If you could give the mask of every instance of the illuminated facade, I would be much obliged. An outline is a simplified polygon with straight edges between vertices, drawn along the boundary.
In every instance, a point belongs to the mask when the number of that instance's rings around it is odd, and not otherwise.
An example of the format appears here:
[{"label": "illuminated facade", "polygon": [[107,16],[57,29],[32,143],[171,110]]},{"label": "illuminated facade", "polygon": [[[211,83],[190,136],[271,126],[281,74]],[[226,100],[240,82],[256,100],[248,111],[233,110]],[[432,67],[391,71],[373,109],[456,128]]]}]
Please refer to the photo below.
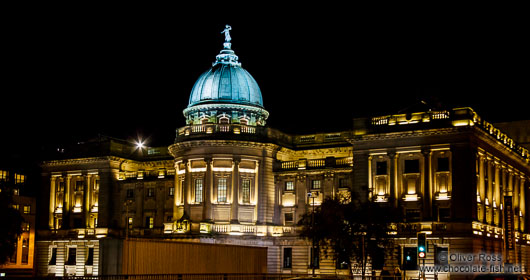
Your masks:
[{"label": "illuminated facade", "polygon": [[[200,76],[192,89],[188,107],[184,109],[185,126],[177,129],[175,143],[167,148],[139,147],[121,140],[106,138],[86,143],[42,164],[45,183],[49,185],[48,229],[42,231],[38,247],[38,275],[90,275],[122,273],[119,257],[122,238],[139,237],[191,240],[200,242],[268,247],[268,271],[275,273],[310,273],[310,242],[298,237],[296,224],[300,217],[327,196],[351,194],[380,203],[390,203],[403,211],[405,220],[394,229],[398,245],[395,257],[388,260],[386,266],[391,269],[398,264],[407,248],[412,248],[417,232],[429,232],[428,262],[434,262],[434,250],[485,250],[489,252],[505,252],[510,261],[527,263],[529,237],[526,198],[530,175],[528,150],[466,108],[356,119],[352,130],[306,135],[290,135],[266,126],[267,112],[264,108],[260,88],[250,74],[243,68],[227,40],[211,69]],[[316,273],[347,273],[332,260],[321,257]],[[504,216],[513,218],[513,246],[505,250],[506,224]],[[513,213],[507,216],[506,204],[511,196]]]},{"label": "illuminated facade", "polygon": [[28,196],[26,189],[28,188],[27,183],[27,174],[22,170],[2,165],[0,168],[0,192],[12,192],[12,203],[11,207],[19,211],[23,219],[22,226],[22,232],[16,244],[14,253],[5,264],[0,265],[0,273],[5,273],[6,276],[30,276],[34,274],[35,229],[36,225],[36,200],[33,196]]}]

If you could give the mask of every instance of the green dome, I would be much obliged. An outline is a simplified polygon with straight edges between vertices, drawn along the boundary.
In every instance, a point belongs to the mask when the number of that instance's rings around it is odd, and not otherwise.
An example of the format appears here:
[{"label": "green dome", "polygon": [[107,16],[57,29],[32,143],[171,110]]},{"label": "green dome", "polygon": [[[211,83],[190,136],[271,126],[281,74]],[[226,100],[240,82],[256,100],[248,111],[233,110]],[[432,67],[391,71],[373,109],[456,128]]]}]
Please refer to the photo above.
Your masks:
[{"label": "green dome", "polygon": [[255,80],[237,61],[237,57],[232,50],[221,50],[221,54],[217,56],[217,60],[211,68],[200,76],[193,87],[189,100],[188,108],[200,104],[214,103],[217,104],[239,104],[263,107],[263,102],[260,88]]},{"label": "green dome", "polygon": [[260,89],[254,78],[244,69],[238,61],[238,57],[231,48],[231,42],[225,41],[223,50],[216,56],[216,60],[210,69],[202,74],[195,83],[191,92],[187,108],[183,111],[187,124],[191,125],[226,122],[237,124],[242,124],[254,126],[264,126],[269,114],[264,108]]}]

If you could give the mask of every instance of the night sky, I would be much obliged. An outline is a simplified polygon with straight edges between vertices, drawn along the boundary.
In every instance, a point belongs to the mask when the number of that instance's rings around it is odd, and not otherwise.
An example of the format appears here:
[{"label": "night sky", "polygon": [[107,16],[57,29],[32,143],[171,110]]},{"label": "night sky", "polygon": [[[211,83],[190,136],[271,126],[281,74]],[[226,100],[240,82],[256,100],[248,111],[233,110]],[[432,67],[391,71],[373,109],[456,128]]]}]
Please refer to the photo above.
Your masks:
[{"label": "night sky", "polygon": [[378,11],[337,14],[325,20],[315,14],[271,14],[241,18],[203,15],[184,20],[185,10],[179,12],[138,7],[134,12],[127,11],[54,13],[37,16],[22,14],[9,22],[3,42],[4,84],[1,103],[2,141],[8,144],[34,148],[82,141],[101,134],[124,139],[148,139],[147,146],[169,145],[173,142],[176,128],[185,125],[182,111],[187,105],[190,92],[196,79],[209,68],[222,47],[224,24],[231,24],[232,47],[243,66],[257,81],[261,89],[265,107],[270,113],[268,125],[288,133],[307,133],[351,129],[352,118],[388,114],[417,109],[425,110],[422,100],[431,108],[469,106],[490,122],[528,119],[528,102],[521,99],[528,95],[529,46],[522,19],[516,15],[497,16],[489,14],[437,14],[431,13],[390,15]]}]

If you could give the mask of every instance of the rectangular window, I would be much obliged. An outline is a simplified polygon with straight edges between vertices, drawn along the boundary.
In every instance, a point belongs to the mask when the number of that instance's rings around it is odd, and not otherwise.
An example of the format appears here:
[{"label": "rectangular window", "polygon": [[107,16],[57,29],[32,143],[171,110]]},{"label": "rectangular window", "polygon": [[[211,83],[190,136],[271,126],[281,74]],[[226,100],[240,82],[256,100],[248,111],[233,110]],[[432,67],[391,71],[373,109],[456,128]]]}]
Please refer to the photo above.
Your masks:
[{"label": "rectangular window", "polygon": [[340,178],[342,179],[339,179],[339,188],[348,188],[349,186],[349,179],[344,178]]},{"label": "rectangular window", "polygon": [[56,190],[59,194],[59,192],[64,192],[64,182],[60,181],[62,182],[58,182]]},{"label": "rectangular window", "polygon": [[316,190],[322,189],[321,188],[321,180],[312,180],[311,189]]},{"label": "rectangular window", "polygon": [[50,260],[48,264],[51,265],[56,265],[57,253],[57,247],[52,247],[51,249],[51,253]]},{"label": "rectangular window", "polygon": [[286,224],[289,224],[294,222],[293,213],[284,213],[284,220]]},{"label": "rectangular window", "polygon": [[311,248],[311,253],[310,268],[314,268],[313,267],[318,269],[319,267],[319,249],[318,247],[316,248]]},{"label": "rectangular window", "polygon": [[65,264],[68,265],[76,265],[76,248],[74,247],[68,247],[67,260]]},{"label": "rectangular window", "polygon": [[218,182],[217,189],[217,201],[220,202],[227,202],[227,179],[225,178],[219,178],[217,184]]},{"label": "rectangular window", "polygon": [[4,170],[0,170],[0,181],[7,181],[8,177],[8,172]]},{"label": "rectangular window", "polygon": [[76,192],[81,191],[85,190],[84,189],[84,181],[76,181],[75,184],[75,190]]},{"label": "rectangular window", "polygon": [[146,228],[150,228],[150,229],[154,228],[154,217],[148,216],[146,218],[145,224],[146,222],[145,226]]},{"label": "rectangular window", "polygon": [[203,200],[203,180],[202,178],[198,178],[196,179],[195,180],[195,203],[201,203]]},{"label": "rectangular window", "polygon": [[126,192],[126,198],[129,199],[133,199],[134,197],[134,189],[127,189]]},{"label": "rectangular window", "polygon": [[99,180],[95,180],[94,185],[93,187],[95,191],[98,191],[99,189],[100,182]]},{"label": "rectangular window", "polygon": [[243,179],[242,184],[242,197],[243,203],[250,203],[250,196],[251,184],[251,180],[249,179]]},{"label": "rectangular window", "polygon": [[131,229],[133,228],[133,219],[134,218],[130,217],[128,219],[128,228]]},{"label": "rectangular window", "polygon": [[25,181],[25,175],[15,173],[15,184],[23,184]]},{"label": "rectangular window", "polygon": [[83,228],[85,227],[83,223],[83,219],[81,218],[74,218],[73,220],[74,228]]},{"label": "rectangular window", "polygon": [[289,181],[285,182],[285,191],[294,191],[294,182],[292,181]]},{"label": "rectangular window", "polygon": [[419,173],[420,171],[419,164],[419,160],[417,159],[413,159],[415,160],[405,160],[404,163],[404,172],[405,174],[414,173]]},{"label": "rectangular window", "polygon": [[85,264],[86,265],[93,265],[94,253],[94,249],[93,247],[89,247],[88,250],[87,258]]},{"label": "rectangular window", "polygon": [[283,251],[283,268],[292,268],[292,248],[284,248]]},{"label": "rectangular window", "polygon": [[147,197],[154,197],[155,195],[155,189],[153,188],[147,188]]},{"label": "rectangular window", "polygon": [[448,265],[448,249],[447,247],[443,247],[435,246],[435,265],[444,266]]},{"label": "rectangular window", "polygon": [[13,204],[12,206],[15,210],[19,210],[19,205],[17,204]]},{"label": "rectangular window", "polygon": [[379,161],[381,162],[376,162],[376,175],[387,175],[387,162],[385,161]]},{"label": "rectangular window", "polygon": [[447,158],[438,158],[437,161],[437,171],[441,172],[444,171],[449,171],[449,158],[445,157]]},{"label": "rectangular window", "polygon": [[28,264],[29,254],[29,238],[24,238],[22,241],[22,248],[21,263],[24,264]]},{"label": "rectangular window", "polygon": [[420,210],[414,209],[407,209],[405,219],[406,217],[406,222],[417,222],[421,221],[421,214]]},{"label": "rectangular window", "polygon": [[23,213],[26,214],[30,214],[31,210],[31,206],[29,205],[24,205],[23,208]]},{"label": "rectangular window", "polygon": [[168,190],[168,196],[174,196],[174,192],[175,188],[174,187],[170,187]]},{"label": "rectangular window", "polygon": [[439,221],[443,222],[447,222],[451,220],[451,215],[450,208],[448,207],[441,207],[438,209]]}]

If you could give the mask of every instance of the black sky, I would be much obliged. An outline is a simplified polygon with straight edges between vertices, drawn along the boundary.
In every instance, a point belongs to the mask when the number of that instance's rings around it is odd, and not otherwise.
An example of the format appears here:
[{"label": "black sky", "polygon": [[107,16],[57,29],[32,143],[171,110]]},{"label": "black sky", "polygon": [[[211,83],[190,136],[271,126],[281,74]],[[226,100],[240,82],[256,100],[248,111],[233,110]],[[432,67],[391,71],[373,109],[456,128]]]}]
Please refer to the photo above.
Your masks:
[{"label": "black sky", "polygon": [[4,85],[1,104],[4,127],[1,132],[2,141],[12,144],[36,146],[81,141],[100,134],[126,139],[149,138],[148,145],[167,145],[173,142],[175,129],[184,125],[182,111],[187,105],[189,94],[196,79],[209,68],[222,47],[224,24],[232,25],[232,46],[244,68],[257,80],[262,92],[265,107],[270,113],[268,125],[289,133],[307,133],[351,128],[352,118],[394,113],[416,106],[422,99],[433,106],[470,106],[491,122],[528,119],[528,82],[529,48],[524,18],[505,14],[434,13],[431,9],[420,13],[399,14],[356,11],[330,14],[332,18],[322,18],[317,13],[270,14],[242,17],[199,15],[184,19],[185,10],[175,11],[161,7],[144,10],[139,6],[131,11],[94,11],[74,10],[67,13],[23,14],[8,22],[4,39]]}]

